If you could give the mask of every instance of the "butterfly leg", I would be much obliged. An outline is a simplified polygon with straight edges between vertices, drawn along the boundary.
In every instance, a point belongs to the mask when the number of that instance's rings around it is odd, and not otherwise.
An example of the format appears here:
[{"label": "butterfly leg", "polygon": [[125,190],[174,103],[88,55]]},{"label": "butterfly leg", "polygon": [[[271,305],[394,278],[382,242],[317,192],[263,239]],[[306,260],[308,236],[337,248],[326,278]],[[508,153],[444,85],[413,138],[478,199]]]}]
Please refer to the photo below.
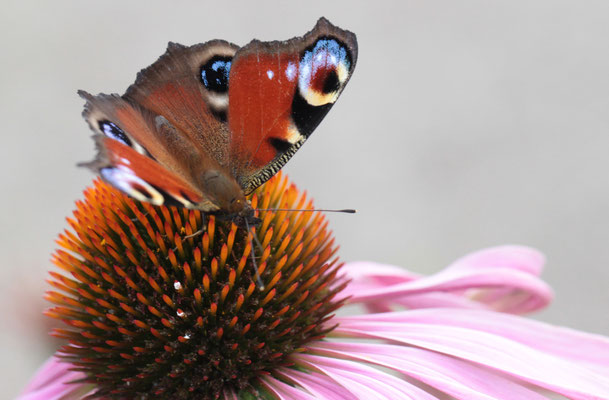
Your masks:
[{"label": "butterfly leg", "polygon": [[201,234],[205,231],[206,223],[206,214],[202,212],[201,215],[201,228],[198,230],[189,235],[184,236],[183,239],[187,239],[190,238],[195,237]]},{"label": "butterfly leg", "polygon": [[205,231],[202,229],[199,230],[189,235],[184,236],[183,239],[187,239],[190,238],[195,237],[203,233]]},{"label": "butterfly leg", "polygon": [[[258,286],[261,291],[265,288],[264,284],[261,279],[255,257],[255,251],[251,238],[250,243],[251,250],[250,254],[255,273]],[[245,218],[245,223],[248,233],[248,239],[250,233],[251,236],[261,250],[262,252],[262,247],[255,233],[255,227],[250,227],[249,223]]]}]

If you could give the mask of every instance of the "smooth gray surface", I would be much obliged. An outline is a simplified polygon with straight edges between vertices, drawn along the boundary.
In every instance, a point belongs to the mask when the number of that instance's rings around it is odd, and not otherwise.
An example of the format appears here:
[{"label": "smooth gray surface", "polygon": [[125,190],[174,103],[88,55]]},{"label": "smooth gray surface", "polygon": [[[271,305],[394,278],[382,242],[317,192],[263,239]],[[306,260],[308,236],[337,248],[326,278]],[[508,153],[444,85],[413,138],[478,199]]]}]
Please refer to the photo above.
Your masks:
[{"label": "smooth gray surface", "polygon": [[47,327],[38,312],[55,237],[66,225],[64,220],[93,175],[74,166],[76,162],[91,159],[94,153],[89,130],[80,116],[83,103],[75,90],[122,92],[133,81],[137,71],[155,61],[170,40],[190,44],[220,37],[242,45],[254,37],[265,40],[286,39],[307,32],[321,15],[359,35],[360,56],[356,72],[340,100],[310,140],[285,168],[289,175],[323,207],[356,207],[360,214],[330,216],[344,260],[374,260],[399,265],[423,273],[431,273],[469,251],[496,244],[523,243],[542,249],[550,260],[543,277],[557,290],[556,303],[538,318],[554,323],[609,335],[609,189],[607,175],[609,168],[609,1],[409,1],[356,3],[351,1],[264,2],[68,1],[3,1],[0,6],[1,75],[0,108],[2,124],[0,154],[3,194],[0,198],[0,248],[3,259],[0,286],[0,310],[4,326],[0,334],[1,365],[0,396],[13,397],[50,351],[45,334]]}]

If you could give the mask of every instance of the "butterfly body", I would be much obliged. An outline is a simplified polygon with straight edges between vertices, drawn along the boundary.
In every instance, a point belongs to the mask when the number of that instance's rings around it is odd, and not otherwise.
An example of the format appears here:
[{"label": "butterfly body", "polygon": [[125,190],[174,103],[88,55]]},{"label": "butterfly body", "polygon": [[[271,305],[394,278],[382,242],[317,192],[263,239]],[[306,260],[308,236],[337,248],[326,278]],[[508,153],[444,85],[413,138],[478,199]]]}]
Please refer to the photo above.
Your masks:
[{"label": "butterfly body", "polygon": [[93,131],[98,150],[96,159],[84,165],[99,173],[103,179],[130,196],[156,205],[171,204],[231,218],[240,225],[257,222],[246,196],[275,174],[303,144],[340,95],[351,75],[357,58],[357,43],[354,34],[336,27],[322,17],[312,31],[303,36],[280,42],[262,42],[255,40],[242,48],[224,41],[216,40],[188,47],[170,42],[166,53],[150,66],[139,73],[135,83],[129,87],[124,95],[92,95],[82,91],[78,93],[87,101],[83,115]]}]

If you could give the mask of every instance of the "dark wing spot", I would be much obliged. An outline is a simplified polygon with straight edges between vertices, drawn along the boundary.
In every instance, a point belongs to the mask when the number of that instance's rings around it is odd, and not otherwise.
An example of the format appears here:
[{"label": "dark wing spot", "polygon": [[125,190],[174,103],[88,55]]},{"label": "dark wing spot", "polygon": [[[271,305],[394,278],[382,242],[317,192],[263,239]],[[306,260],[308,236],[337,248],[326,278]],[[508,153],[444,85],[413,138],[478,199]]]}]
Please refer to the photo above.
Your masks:
[{"label": "dark wing spot", "polygon": [[228,91],[229,75],[232,57],[220,56],[217,55],[209,59],[205,64],[201,66],[200,75],[201,81],[206,89],[218,93],[225,93]]},{"label": "dark wing spot", "polygon": [[292,146],[292,144],[285,140],[279,138],[275,138],[273,137],[274,138],[269,138],[268,141],[279,153],[284,153],[289,150]]},{"label": "dark wing spot", "polygon": [[296,91],[292,104],[292,119],[300,134],[308,138],[314,130],[319,124],[331,108],[334,103],[329,103],[318,106],[314,106],[308,103],[305,98],[301,95],[299,91]]},{"label": "dark wing spot", "polygon": [[326,77],[322,88],[322,92],[325,94],[333,93],[339,90],[340,86],[340,83],[338,75],[336,71],[337,70],[332,70],[330,71],[329,71]]},{"label": "dark wing spot", "polygon": [[108,137],[112,139],[116,140],[132,148],[132,143],[123,130],[122,130],[115,124],[107,120],[98,121],[98,126],[101,131]]}]

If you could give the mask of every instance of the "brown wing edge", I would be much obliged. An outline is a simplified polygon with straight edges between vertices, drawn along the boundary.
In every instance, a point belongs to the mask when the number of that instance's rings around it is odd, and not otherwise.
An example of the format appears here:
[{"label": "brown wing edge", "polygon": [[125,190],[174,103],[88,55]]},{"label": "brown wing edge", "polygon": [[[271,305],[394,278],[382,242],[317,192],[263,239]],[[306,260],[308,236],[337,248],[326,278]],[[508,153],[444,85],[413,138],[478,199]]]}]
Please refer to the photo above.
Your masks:
[{"label": "brown wing edge", "polygon": [[205,42],[189,46],[182,45],[182,44],[169,41],[165,53],[158,57],[157,60],[147,67],[139,71],[136,76],[135,82],[128,87],[124,96],[131,98],[140,96],[142,92],[150,91],[150,82],[163,82],[163,80],[158,80],[158,76],[172,76],[172,67],[175,67],[179,53],[185,53],[189,54],[206,50],[212,47],[221,46],[233,50],[233,54],[240,49],[239,45],[224,40],[216,39]]},{"label": "brown wing edge", "polygon": [[351,52],[352,64],[352,70],[355,67],[358,56],[358,47],[356,34],[348,30],[345,30],[334,25],[330,21],[324,17],[320,17],[313,28],[302,36],[292,38],[287,40],[267,41],[262,41],[255,39],[239,49],[233,59],[234,63],[239,57],[243,57],[261,51],[265,52],[274,51],[279,47],[284,48],[288,51],[292,48],[304,48],[313,44],[316,39],[325,35],[336,36],[340,39],[345,42]]}]

